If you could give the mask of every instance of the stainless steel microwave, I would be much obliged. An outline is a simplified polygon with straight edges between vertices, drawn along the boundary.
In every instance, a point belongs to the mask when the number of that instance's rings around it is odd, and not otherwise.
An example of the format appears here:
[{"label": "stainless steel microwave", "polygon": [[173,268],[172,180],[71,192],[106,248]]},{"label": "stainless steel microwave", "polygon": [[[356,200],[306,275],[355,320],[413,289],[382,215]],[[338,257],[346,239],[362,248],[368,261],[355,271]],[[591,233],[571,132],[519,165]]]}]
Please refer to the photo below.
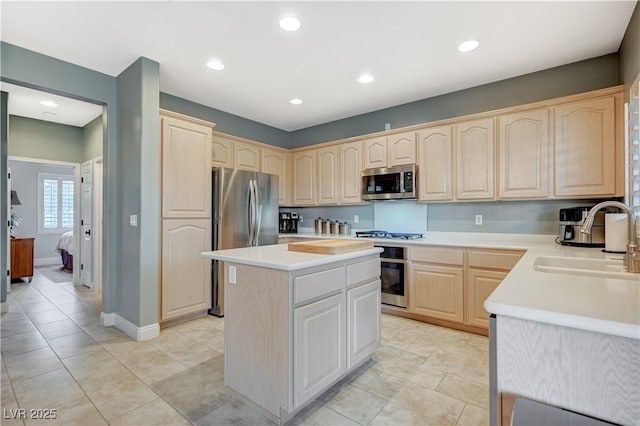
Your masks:
[{"label": "stainless steel microwave", "polygon": [[362,200],[369,200],[413,199],[417,198],[417,187],[416,183],[417,173],[417,168],[415,164],[383,168],[364,170],[362,173]]}]

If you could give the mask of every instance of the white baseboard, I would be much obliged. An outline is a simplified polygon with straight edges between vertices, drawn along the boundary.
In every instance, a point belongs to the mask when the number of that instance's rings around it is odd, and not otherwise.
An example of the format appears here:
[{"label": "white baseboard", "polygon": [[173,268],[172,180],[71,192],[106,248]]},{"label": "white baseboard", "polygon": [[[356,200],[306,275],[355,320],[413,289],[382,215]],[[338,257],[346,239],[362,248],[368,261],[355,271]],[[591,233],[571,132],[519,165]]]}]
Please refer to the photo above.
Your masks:
[{"label": "white baseboard", "polygon": [[35,258],[34,261],[34,266],[41,266],[56,265],[58,264],[62,266],[62,262],[60,257],[58,255],[57,257],[41,258]]},{"label": "white baseboard", "polygon": [[0,313],[8,313],[9,311],[9,303],[7,302],[0,302]]},{"label": "white baseboard", "polygon": [[139,327],[122,317],[116,313],[108,313],[101,312],[100,316],[102,326],[114,326],[136,341],[143,341],[152,339],[160,335],[160,328],[158,323],[153,324],[141,327]]}]

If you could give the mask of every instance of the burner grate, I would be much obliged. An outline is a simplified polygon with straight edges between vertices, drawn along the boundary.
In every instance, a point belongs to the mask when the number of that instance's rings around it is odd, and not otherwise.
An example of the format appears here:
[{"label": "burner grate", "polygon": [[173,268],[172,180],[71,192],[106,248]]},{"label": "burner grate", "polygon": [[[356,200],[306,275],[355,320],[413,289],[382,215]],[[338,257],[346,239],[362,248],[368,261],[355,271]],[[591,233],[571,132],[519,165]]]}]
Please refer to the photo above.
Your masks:
[{"label": "burner grate", "polygon": [[423,238],[423,234],[417,233],[393,233],[385,231],[375,230],[369,231],[362,231],[356,232],[356,236],[362,238],[376,238],[397,239],[401,239],[410,240],[419,239]]}]

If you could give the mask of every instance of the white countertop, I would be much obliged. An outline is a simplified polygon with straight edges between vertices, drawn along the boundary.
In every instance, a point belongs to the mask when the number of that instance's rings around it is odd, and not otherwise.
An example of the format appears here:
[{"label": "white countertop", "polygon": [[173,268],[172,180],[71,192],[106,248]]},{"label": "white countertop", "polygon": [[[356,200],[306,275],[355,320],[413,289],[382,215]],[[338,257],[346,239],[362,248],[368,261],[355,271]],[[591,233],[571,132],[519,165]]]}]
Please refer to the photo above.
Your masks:
[{"label": "white countertop", "polygon": [[379,254],[383,249],[377,248],[354,251],[340,254],[327,255],[288,251],[288,244],[241,248],[204,252],[200,254],[206,258],[247,265],[287,271],[292,271],[329,264],[337,262],[366,256]]},{"label": "white countertop", "polygon": [[[630,280],[546,272],[534,270],[534,261],[541,256],[596,259],[619,258],[623,255],[604,254],[600,248],[583,248],[562,246],[554,243],[555,235],[435,232],[426,232],[422,240],[402,240],[374,239],[375,244],[394,245],[437,245],[482,248],[521,249],[527,252],[485,302],[485,309],[491,313],[636,339],[640,339],[640,274],[634,274]],[[282,234],[281,237],[326,238],[355,238],[352,236],[319,235],[313,234]]]}]

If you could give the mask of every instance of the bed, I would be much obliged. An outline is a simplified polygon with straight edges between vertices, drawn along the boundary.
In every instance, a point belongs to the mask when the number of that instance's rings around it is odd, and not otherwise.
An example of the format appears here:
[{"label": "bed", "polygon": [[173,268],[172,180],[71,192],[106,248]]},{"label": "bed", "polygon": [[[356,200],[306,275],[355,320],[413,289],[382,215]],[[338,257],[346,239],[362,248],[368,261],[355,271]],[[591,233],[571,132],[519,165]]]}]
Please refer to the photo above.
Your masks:
[{"label": "bed", "polygon": [[63,233],[58,242],[55,250],[61,254],[63,268],[72,271],[73,269],[73,254],[74,252],[73,247],[74,243],[73,238],[73,232],[71,231]]}]

